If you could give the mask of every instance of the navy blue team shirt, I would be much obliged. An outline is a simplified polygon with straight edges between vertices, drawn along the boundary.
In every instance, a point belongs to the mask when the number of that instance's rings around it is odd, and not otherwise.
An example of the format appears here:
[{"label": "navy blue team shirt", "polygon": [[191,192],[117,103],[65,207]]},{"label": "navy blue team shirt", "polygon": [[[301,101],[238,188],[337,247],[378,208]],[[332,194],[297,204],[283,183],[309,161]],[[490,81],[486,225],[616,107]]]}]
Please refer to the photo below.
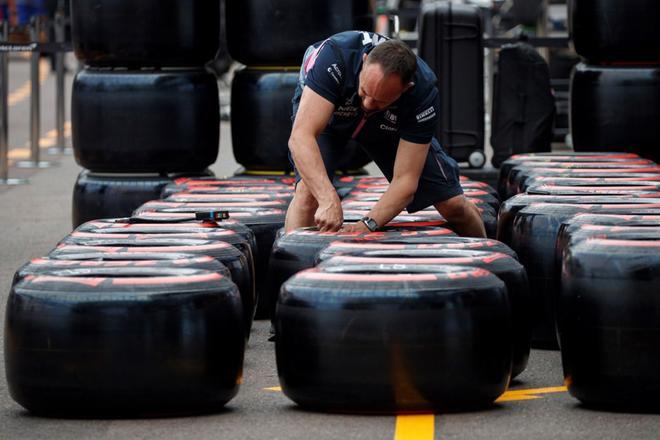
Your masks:
[{"label": "navy blue team shirt", "polygon": [[[306,86],[335,105],[335,111],[325,130],[326,133],[348,139],[364,139],[368,142],[378,142],[381,148],[387,144],[393,147],[397,146],[400,138],[413,143],[422,144],[430,143],[436,130],[439,105],[439,93],[436,85],[437,79],[434,73],[424,61],[417,56],[417,70],[412,80],[415,85],[402,94],[400,98],[386,109],[367,114],[362,110],[358,93],[359,85],[359,75],[363,62],[363,54],[367,54],[380,43],[388,39],[376,33],[357,31],[348,31],[334,35],[326,40],[317,43],[307,51],[301,70],[301,78]],[[298,107],[301,90],[297,90],[294,100],[294,116]]]}]

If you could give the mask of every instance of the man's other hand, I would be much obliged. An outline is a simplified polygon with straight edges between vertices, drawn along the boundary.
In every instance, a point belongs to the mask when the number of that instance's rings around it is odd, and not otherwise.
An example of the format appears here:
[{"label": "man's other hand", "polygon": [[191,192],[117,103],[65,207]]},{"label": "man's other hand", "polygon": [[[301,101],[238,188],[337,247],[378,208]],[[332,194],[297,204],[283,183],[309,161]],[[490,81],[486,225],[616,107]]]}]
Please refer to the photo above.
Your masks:
[{"label": "man's other hand", "polygon": [[317,227],[321,232],[334,232],[339,231],[343,223],[343,212],[339,198],[326,203],[320,203],[314,217],[314,220]]},{"label": "man's other hand", "polygon": [[350,223],[345,223],[341,229],[342,232],[355,233],[369,233],[371,232],[363,222],[359,221],[358,222]]}]

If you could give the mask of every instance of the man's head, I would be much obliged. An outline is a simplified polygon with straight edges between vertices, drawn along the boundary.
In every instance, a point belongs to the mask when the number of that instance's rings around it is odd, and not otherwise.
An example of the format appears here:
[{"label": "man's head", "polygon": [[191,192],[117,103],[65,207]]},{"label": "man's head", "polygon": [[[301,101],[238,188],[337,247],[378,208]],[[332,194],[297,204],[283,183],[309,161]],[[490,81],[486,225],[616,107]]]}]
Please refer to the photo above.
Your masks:
[{"label": "man's head", "polygon": [[363,55],[363,65],[359,77],[359,88],[358,93],[362,101],[362,107],[367,112],[385,109],[392,104],[408,89],[414,85],[412,79],[417,67],[416,57],[410,48],[404,43],[398,40],[389,40],[379,44],[367,55]]}]

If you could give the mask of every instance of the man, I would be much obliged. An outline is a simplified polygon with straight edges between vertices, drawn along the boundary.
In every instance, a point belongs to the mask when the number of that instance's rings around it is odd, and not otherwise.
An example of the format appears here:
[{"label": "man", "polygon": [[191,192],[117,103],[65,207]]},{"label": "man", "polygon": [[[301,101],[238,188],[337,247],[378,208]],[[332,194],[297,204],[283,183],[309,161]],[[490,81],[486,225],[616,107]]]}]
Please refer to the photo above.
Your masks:
[{"label": "man", "polygon": [[297,186],[286,217],[286,230],[315,225],[322,231],[336,231],[343,227],[343,213],[339,198],[331,182],[344,145],[351,140],[357,141],[373,159],[390,183],[389,188],[361,222],[346,226],[342,230],[365,232],[384,226],[405,208],[412,213],[433,205],[455,228],[458,233],[466,236],[485,237],[485,229],[477,208],[463,197],[457,163],[446,155],[433,135],[437,124],[437,112],[439,99],[435,76],[429,67],[403,43],[368,32],[351,31],[337,34],[309,48],[304,57],[298,86],[293,99],[294,124],[289,141],[290,152],[297,174]]}]

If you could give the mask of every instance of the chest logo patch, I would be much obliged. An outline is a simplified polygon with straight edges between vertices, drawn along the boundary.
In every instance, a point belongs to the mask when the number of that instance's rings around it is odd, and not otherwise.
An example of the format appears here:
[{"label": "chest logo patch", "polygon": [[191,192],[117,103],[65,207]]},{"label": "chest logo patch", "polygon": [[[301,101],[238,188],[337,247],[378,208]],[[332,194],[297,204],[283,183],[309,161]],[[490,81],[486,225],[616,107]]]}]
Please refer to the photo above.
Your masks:
[{"label": "chest logo patch", "polygon": [[384,115],[384,118],[389,122],[393,124],[396,124],[398,120],[398,116],[395,114],[394,114],[389,110],[387,110]]}]

